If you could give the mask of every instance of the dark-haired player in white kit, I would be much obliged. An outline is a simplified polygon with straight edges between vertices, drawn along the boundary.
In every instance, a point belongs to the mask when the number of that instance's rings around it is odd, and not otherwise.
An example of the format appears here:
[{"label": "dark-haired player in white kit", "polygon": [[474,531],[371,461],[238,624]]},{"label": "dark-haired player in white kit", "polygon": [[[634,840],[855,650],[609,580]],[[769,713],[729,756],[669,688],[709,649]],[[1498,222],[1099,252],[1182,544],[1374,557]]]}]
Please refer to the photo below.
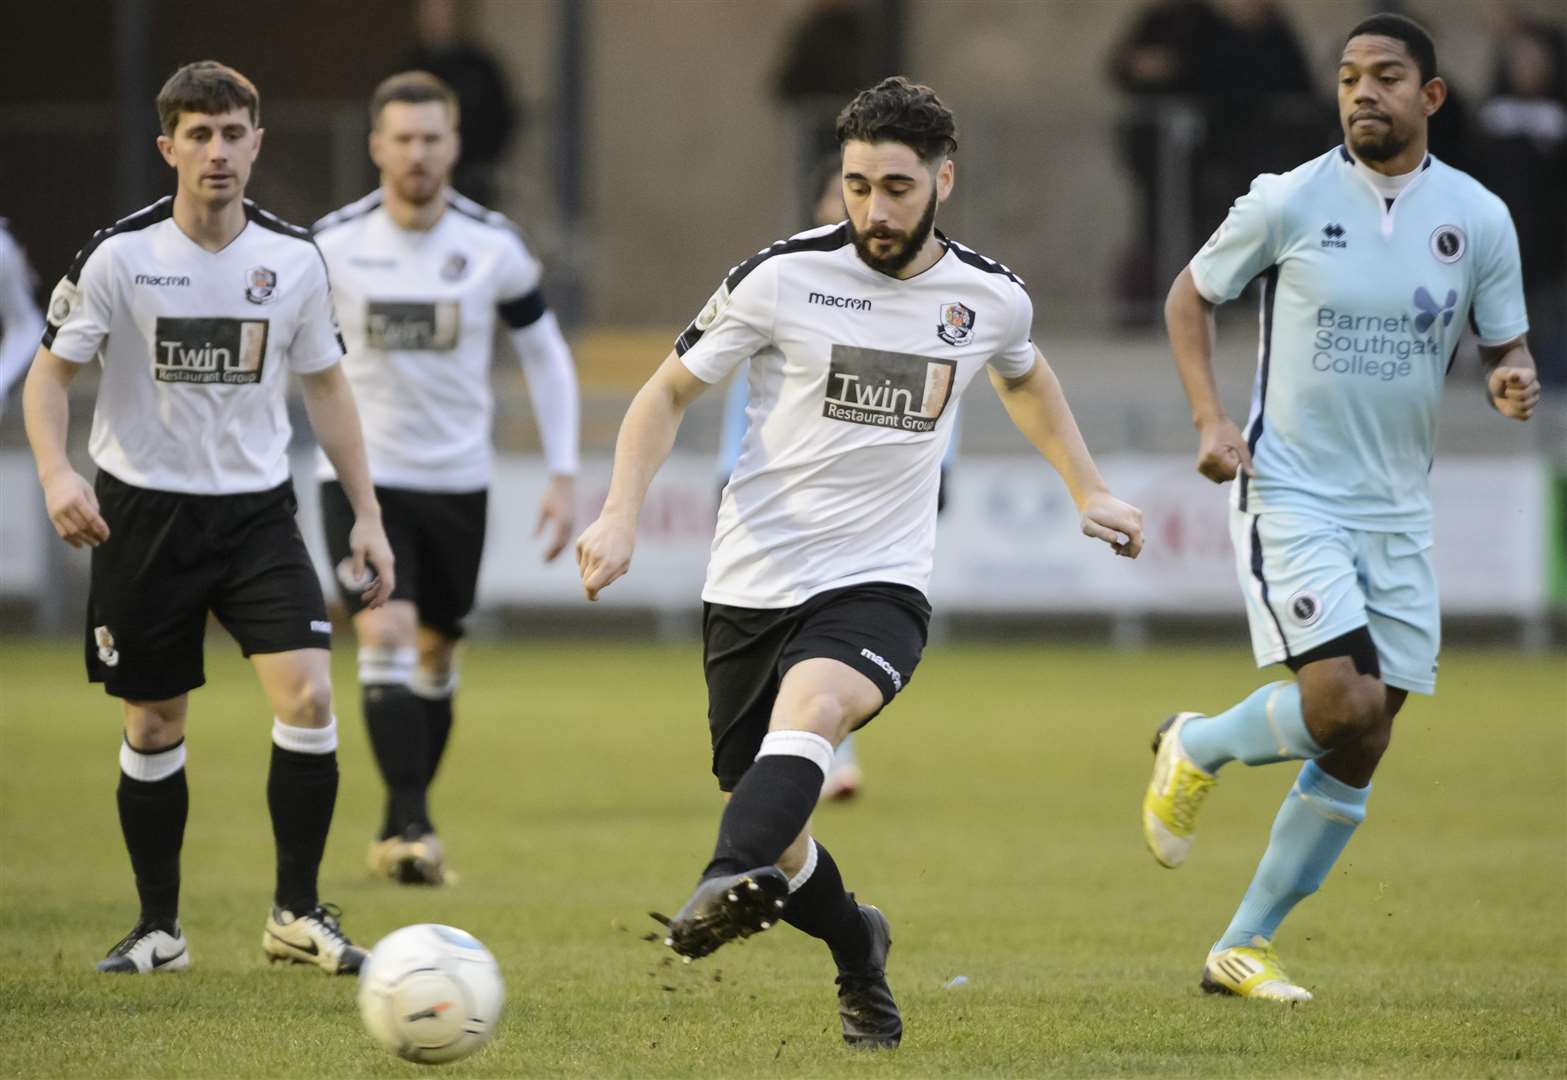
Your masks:
[{"label": "dark-haired player in white kit", "polygon": [[[251,659],[274,715],[267,797],[276,845],[276,891],[262,935],[269,958],[318,965],[330,973],[356,973],[365,955],[340,929],[338,910],[318,900],[317,876],[339,786],[329,667],[330,630],[321,590],[297,527],[287,456],[290,433],[285,397],[289,373],[298,374],[313,426],[345,478],[357,513],[351,557],[379,577],[363,599],[379,606],[394,587],[392,556],[381,525],[333,317],[325,264],[305,230],[286,224],[242,197],[261,142],[258,93],[248,79],[224,65],[206,60],[179,68],[158,94],[160,153],[177,174],[177,192],[93,235],[51,295],[43,340],[23,392],[26,424],[51,520],[64,541],[93,548],[85,646],[89,678],[125,702],[117,807],[141,902],[140,919],[97,967],[106,972],[145,973],[185,968],[191,961],[178,916],[181,850],[188,809],[184,737],[190,691],[204,684],[203,641],[208,613],[216,615]],[[89,447],[99,470],[94,485],[74,471],[67,457],[68,387],[82,366],[96,358],[103,368]]]},{"label": "dark-haired player in white kit", "polygon": [[901,1039],[902,1022],[884,975],[891,934],[883,914],[848,894],[832,857],[811,836],[808,823],[836,744],[886,706],[911,678],[926,642],[939,470],[960,392],[985,368],[1014,422],[1060,474],[1080,511],[1083,531],[1133,558],[1142,546],[1140,513],[1107,492],[1053,373],[1031,342],[1032,306],[1020,280],[1005,267],[933,231],[937,208],[953,189],[956,130],[952,115],[930,89],[897,76],[859,94],[837,121],[847,221],[778,242],[736,266],[629,408],[618,439],[611,489],[602,514],[577,541],[580,572],[589,599],[629,569],[639,508],[689,403],[747,358],[753,417],[722,503],[703,597],[705,657],[714,772],[728,799],[713,855],[694,894],[669,925],[668,943],[684,957],[698,957],[783,920],[828,943],[837,966],[843,1039],[853,1047],[892,1047]]},{"label": "dark-haired player in white kit", "polygon": [[[316,237],[331,271],[338,315],[350,348],[344,366],[363,415],[370,469],[399,571],[390,603],[371,611],[346,587],[343,600],[355,614],[364,717],[387,790],[385,818],[369,857],[374,872],[405,883],[440,884],[446,877],[443,849],[430,818],[427,793],[451,731],[457,675],[453,656],[474,599],[484,540],[492,451],[490,370],[497,319],[504,322],[526,375],[551,480],[540,505],[539,527],[549,529],[544,558],[553,560],[570,538],[578,457],[578,394],[571,354],[539,288],[540,268],[509,221],[451,190],[447,179],[458,158],[458,103],[450,88],[429,73],[413,71],[391,76],[372,94],[370,152],[382,175],[379,189],[316,223]],[[323,520],[333,561],[348,557],[352,515],[347,493],[321,458]]]}]

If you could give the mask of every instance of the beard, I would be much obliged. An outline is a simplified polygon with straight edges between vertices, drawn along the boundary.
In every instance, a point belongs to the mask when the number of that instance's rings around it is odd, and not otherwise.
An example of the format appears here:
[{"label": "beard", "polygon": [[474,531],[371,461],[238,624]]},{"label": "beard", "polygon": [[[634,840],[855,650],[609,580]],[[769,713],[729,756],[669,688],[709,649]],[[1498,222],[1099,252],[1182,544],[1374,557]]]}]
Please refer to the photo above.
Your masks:
[{"label": "beard", "polygon": [[[928,205],[916,225],[905,234],[883,227],[874,228],[862,233],[856,229],[851,218],[848,223],[854,247],[858,256],[865,265],[881,273],[894,276],[908,265],[919,253],[932,231],[938,202],[937,193],[933,188]],[[871,252],[870,241],[888,239],[900,242],[887,255],[879,256]]]},{"label": "beard", "polygon": [[444,184],[442,180],[429,173],[405,175],[394,180],[393,187],[399,197],[408,203],[417,206],[425,206],[432,202],[441,194]]},{"label": "beard", "polygon": [[1409,135],[1398,130],[1389,120],[1381,134],[1373,135],[1355,136],[1352,124],[1346,133],[1350,147],[1361,160],[1370,163],[1378,163],[1387,161],[1399,155],[1410,145],[1411,139]]}]

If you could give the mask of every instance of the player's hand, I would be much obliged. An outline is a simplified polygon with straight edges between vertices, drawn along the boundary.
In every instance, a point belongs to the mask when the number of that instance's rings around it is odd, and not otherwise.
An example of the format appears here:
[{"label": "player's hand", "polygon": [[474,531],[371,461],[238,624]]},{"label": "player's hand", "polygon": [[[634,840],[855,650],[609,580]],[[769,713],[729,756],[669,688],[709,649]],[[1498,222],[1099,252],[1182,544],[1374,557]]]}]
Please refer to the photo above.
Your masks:
[{"label": "player's hand", "polygon": [[576,551],[579,569],[586,597],[590,601],[595,601],[599,592],[628,571],[634,547],[635,535],[634,524],[617,517],[600,515],[577,540]]},{"label": "player's hand", "polygon": [[557,474],[552,476],[539,505],[539,513],[534,536],[547,535],[544,557],[545,562],[553,561],[565,547],[574,524],[575,492],[574,478],[569,475]]},{"label": "player's hand", "polygon": [[98,500],[91,484],[74,470],[64,470],[42,481],[48,515],[59,536],[73,547],[94,547],[109,539],[110,530],[100,512]]},{"label": "player's hand", "polygon": [[1081,529],[1085,535],[1106,542],[1117,555],[1135,559],[1143,548],[1142,513],[1137,508],[1114,497],[1106,491],[1092,496],[1085,502],[1080,512]]},{"label": "player's hand", "polygon": [[1248,447],[1238,427],[1229,418],[1225,417],[1199,426],[1200,442],[1197,463],[1198,472],[1215,483],[1223,483],[1234,479],[1241,471],[1250,477],[1255,475]]},{"label": "player's hand", "polygon": [[349,569],[354,582],[365,582],[360,600],[370,609],[378,608],[386,603],[395,587],[394,558],[380,518],[357,516],[349,537],[350,550]]},{"label": "player's hand", "polygon": [[1520,421],[1529,420],[1540,398],[1541,390],[1536,371],[1532,368],[1499,366],[1489,375],[1487,387],[1492,405],[1503,416]]}]

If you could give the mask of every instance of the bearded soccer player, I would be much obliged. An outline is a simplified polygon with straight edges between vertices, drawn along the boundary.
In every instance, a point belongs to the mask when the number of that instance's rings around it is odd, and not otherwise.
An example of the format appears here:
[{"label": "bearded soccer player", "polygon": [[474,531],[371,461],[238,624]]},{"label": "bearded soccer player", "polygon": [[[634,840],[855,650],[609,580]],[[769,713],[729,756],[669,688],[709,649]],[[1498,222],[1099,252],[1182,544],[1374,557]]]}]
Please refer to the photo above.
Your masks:
[{"label": "bearded soccer player", "polygon": [[[374,873],[404,883],[437,885],[447,879],[445,856],[428,809],[428,790],[451,733],[457,676],[455,657],[464,618],[473,606],[483,547],[492,455],[490,370],[496,321],[503,323],[525,372],[550,478],[539,508],[539,529],[548,530],[543,557],[553,560],[570,538],[578,457],[579,395],[571,354],[540,290],[540,268],[510,221],[451,190],[448,179],[458,157],[458,98],[439,78],[418,71],[391,76],[372,95],[370,154],[382,174],[379,189],[316,223],[315,233],[332,275],[338,316],[349,346],[344,368],[363,414],[370,469],[398,568],[398,585],[385,607],[371,608],[361,602],[355,581],[341,583],[359,641],[359,672],[365,721],[387,791],[385,817],[368,859]],[[334,563],[349,557],[353,514],[346,487],[325,455],[320,462],[323,523]]]},{"label": "bearded soccer player", "polygon": [[1140,514],[1106,490],[1051,369],[1031,342],[1032,305],[1021,281],[1003,265],[947,238],[933,228],[939,206],[954,190],[955,119],[932,90],[897,76],[859,94],[837,119],[846,220],[774,244],[736,266],[633,402],[620,429],[611,487],[602,514],[580,537],[576,551],[589,599],[629,570],[639,510],[687,407],[703,390],[749,359],[752,419],[722,502],[704,592],[704,655],[714,772],[727,799],[714,852],[691,898],[669,924],[668,945],[692,959],[784,920],[827,944],[837,965],[842,1036],[852,1047],[896,1047],[903,1025],[884,973],[891,937],[887,917],[849,894],[832,857],[808,826],[836,744],[885,708],[912,678],[926,641],[939,473],[959,394],[985,369],[1013,420],[1062,477],[1081,514],[1082,531],[1133,558],[1142,546]]},{"label": "bearded soccer player", "polygon": [[[285,397],[289,373],[298,374],[312,425],[343,475],[355,509],[351,562],[376,571],[363,602],[380,606],[396,583],[333,320],[326,268],[307,231],[283,222],[243,197],[262,139],[258,94],[248,78],[223,65],[205,60],[179,68],[158,93],[159,151],[177,176],[177,193],[93,234],[51,296],[44,335],[23,391],[26,425],[51,521],[66,543],[93,548],[85,651],[89,678],[124,701],[118,809],[141,903],[141,918],[97,967],[106,972],[146,973],[187,968],[191,957],[179,921],[180,855],[188,808],[184,740],[190,691],[203,685],[203,638],[209,610],[241,644],[275,713],[267,794],[277,855],[276,890],[261,942],[270,959],[318,965],[330,973],[355,974],[365,955],[342,932],[337,909],[318,900],[317,877],[339,785],[329,669],[330,630],[321,589],[297,527],[287,456],[290,433]],[[102,369],[89,446],[99,472],[90,485],[66,457],[69,383],[94,358]]]},{"label": "bearded soccer player", "polygon": [[[1480,184],[1428,154],[1427,125],[1446,97],[1430,36],[1408,18],[1384,14],[1365,19],[1347,37],[1337,69],[1343,145],[1282,175],[1260,175],[1172,286],[1165,310],[1171,344],[1200,437],[1198,470],[1214,482],[1232,481],[1232,535],[1258,666],[1284,662],[1296,678],[1269,684],[1217,715],[1180,712],[1158,729],[1153,777],[1143,803],[1145,839],[1160,864],[1178,867],[1189,853],[1197,813],[1224,765],[1306,760],[1274,821],[1267,850],[1235,915],[1206,958],[1204,990],[1283,1002],[1307,1001],[1312,993],[1285,973],[1272,943],[1285,916],[1321,885],[1366,813],[1371,780],[1408,693],[1434,694],[1439,644],[1438,593],[1432,566],[1429,474],[1441,388],[1464,325],[1473,327],[1489,374],[1486,393],[1501,416],[1527,421],[1541,392],[1530,353],[1516,234],[1505,205]],[[1263,287],[1259,368],[1246,435],[1224,414],[1211,369],[1212,311],[1260,275]]]}]

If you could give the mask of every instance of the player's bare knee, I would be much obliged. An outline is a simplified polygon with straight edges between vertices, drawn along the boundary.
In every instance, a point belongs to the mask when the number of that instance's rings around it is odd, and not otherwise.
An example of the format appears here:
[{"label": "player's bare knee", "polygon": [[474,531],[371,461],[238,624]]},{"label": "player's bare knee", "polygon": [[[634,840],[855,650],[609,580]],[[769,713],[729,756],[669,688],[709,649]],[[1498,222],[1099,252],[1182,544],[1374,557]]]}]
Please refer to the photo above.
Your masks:
[{"label": "player's bare knee", "polygon": [[184,737],[188,694],[171,699],[141,702],[125,701],[123,709],[125,737],[133,749],[144,752],[160,750],[171,746]]},{"label": "player's bare knee", "polygon": [[1352,675],[1346,677],[1302,686],[1302,708],[1307,725],[1314,738],[1326,748],[1336,748],[1355,743],[1387,723],[1386,691],[1381,681],[1371,676]]},{"label": "player's bare knee", "polygon": [[293,727],[314,728],[326,727],[332,720],[332,692],[329,678],[312,676],[304,679],[287,695],[278,710],[278,717],[285,725]]},{"label": "player's bare knee", "polygon": [[836,746],[851,729],[849,710],[837,695],[827,692],[820,692],[801,697],[785,715],[775,718],[773,729],[803,730],[820,736]]}]

